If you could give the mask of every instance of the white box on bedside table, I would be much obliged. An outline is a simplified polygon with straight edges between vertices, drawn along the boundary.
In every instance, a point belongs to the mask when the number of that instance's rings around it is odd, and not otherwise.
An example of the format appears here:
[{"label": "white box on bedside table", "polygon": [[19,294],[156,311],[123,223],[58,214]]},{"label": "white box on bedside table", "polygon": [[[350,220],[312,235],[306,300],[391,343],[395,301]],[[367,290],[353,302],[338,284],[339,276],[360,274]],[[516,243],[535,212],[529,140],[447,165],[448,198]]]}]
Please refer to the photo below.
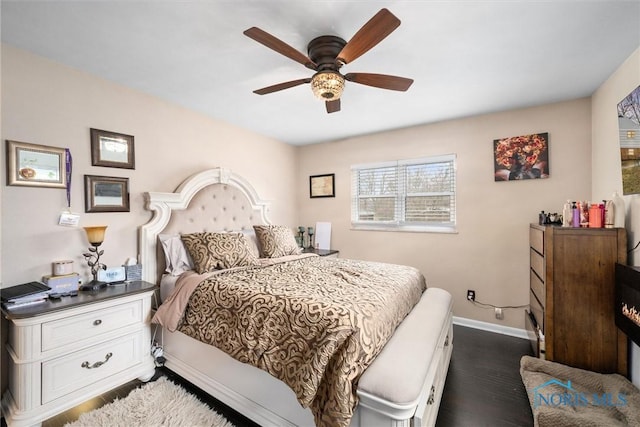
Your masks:
[{"label": "white box on bedside table", "polygon": [[79,285],[79,273],[73,273],[71,274],[57,276],[49,275],[43,277],[43,282],[51,288],[51,293],[57,293],[62,294],[72,292],[77,292]]}]

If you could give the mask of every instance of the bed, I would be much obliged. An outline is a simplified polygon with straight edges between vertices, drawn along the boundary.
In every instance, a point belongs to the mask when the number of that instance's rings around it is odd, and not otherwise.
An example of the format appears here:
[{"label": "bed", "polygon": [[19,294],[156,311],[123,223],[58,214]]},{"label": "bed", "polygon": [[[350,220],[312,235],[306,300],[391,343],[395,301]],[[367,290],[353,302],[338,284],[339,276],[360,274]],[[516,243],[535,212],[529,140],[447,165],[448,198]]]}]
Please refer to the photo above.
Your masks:
[{"label": "bed", "polygon": [[[423,275],[411,267],[300,254],[288,244],[285,227],[272,224],[268,217],[269,203],[262,201],[247,180],[225,168],[214,168],[190,176],[172,193],[145,192],[146,208],[154,213],[150,221],[139,229],[144,280],[161,284],[161,302],[153,322],[163,326],[156,336],[162,345],[167,367],[262,426],[405,426],[434,425],[453,346],[451,294],[441,289],[426,287]],[[184,258],[184,245],[193,256],[189,263]],[[233,257],[227,255],[227,249],[233,247]]]}]

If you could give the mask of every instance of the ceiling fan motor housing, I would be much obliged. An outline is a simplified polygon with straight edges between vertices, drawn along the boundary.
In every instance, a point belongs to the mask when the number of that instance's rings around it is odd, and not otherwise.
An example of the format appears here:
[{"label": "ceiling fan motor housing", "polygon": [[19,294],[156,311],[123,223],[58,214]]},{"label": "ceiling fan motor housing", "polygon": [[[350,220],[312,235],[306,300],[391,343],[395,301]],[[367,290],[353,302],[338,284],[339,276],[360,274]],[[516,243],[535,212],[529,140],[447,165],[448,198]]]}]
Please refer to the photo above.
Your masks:
[{"label": "ceiling fan motor housing", "polygon": [[336,36],[328,36],[320,36],[310,41],[308,45],[308,53],[309,57],[317,66],[317,71],[330,70],[336,71],[339,67],[336,63],[336,58],[346,44],[345,40]]},{"label": "ceiling fan motor housing", "polygon": [[316,97],[326,100],[332,100],[339,99],[344,88],[344,78],[338,71],[341,64],[336,64],[336,58],[346,44],[346,41],[339,37],[335,36],[321,36],[312,40],[308,45],[308,53],[309,57],[317,66],[317,73],[312,77],[311,84],[312,90]]}]

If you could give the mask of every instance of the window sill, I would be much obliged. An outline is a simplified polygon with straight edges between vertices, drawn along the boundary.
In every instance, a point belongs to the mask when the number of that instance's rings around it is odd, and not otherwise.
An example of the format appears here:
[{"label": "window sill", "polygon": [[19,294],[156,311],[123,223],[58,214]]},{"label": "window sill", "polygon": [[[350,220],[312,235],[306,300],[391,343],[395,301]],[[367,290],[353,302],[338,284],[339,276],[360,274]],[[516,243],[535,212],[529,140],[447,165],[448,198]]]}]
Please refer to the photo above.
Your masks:
[{"label": "window sill", "polygon": [[396,232],[430,233],[453,234],[457,234],[458,232],[456,226],[435,226],[413,225],[404,225],[400,226],[396,225],[385,225],[363,224],[356,224],[352,223],[350,229],[357,231],[373,231]]}]

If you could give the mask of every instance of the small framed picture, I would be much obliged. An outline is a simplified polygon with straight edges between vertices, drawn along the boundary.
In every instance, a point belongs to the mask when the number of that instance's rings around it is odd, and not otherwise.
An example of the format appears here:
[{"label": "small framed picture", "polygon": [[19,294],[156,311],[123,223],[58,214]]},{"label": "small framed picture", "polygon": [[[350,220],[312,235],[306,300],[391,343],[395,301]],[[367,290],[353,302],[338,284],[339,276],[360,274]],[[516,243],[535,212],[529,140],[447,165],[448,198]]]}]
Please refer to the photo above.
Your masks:
[{"label": "small framed picture", "polygon": [[326,174],[322,175],[318,175],[310,176],[310,198],[335,197],[335,174]]},{"label": "small framed picture", "polygon": [[85,195],[85,212],[89,213],[98,212],[130,212],[129,195],[129,178],[113,177],[89,175],[84,175]]},{"label": "small framed picture", "polygon": [[91,139],[91,157],[93,166],[100,166],[131,169],[135,169],[134,140],[134,136],[107,131],[92,128],[90,129]]},{"label": "small framed picture", "polygon": [[66,152],[64,148],[52,147],[42,145],[6,140],[7,160],[7,185],[56,188],[66,188],[67,180]]}]

